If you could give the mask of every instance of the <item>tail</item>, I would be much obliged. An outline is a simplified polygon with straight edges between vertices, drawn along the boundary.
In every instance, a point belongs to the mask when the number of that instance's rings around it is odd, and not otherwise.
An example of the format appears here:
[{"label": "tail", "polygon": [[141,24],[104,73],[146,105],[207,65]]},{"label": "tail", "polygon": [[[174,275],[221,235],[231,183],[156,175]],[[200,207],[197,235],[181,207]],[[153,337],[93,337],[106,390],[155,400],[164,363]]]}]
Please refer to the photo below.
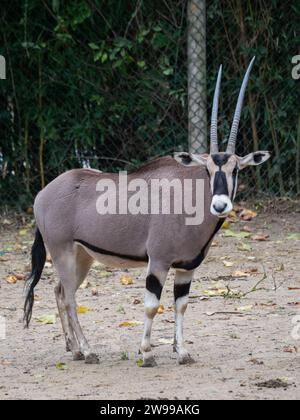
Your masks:
[{"label": "tail", "polygon": [[27,280],[26,285],[26,294],[24,308],[24,318],[23,318],[25,326],[28,328],[32,315],[33,306],[34,302],[34,289],[40,280],[44,267],[46,260],[46,251],[43,239],[41,234],[38,228],[37,228],[35,236],[35,240],[31,250],[32,269],[31,273]]}]

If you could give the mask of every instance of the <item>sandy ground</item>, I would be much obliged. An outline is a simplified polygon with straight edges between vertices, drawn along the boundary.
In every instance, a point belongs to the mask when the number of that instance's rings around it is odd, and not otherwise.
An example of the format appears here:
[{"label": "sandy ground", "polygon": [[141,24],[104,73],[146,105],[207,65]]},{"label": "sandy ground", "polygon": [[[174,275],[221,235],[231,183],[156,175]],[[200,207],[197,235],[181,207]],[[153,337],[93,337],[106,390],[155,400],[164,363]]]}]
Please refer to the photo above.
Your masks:
[{"label": "sandy ground", "polygon": [[[0,221],[0,315],[6,319],[7,337],[0,341],[0,399],[138,399],[142,398],[171,399],[300,399],[300,342],[293,338],[292,331],[300,332],[293,323],[294,317],[300,314],[300,239],[300,212],[276,215],[267,211],[250,222],[238,222],[231,225],[230,230],[239,233],[245,225],[250,226],[253,235],[259,234],[270,235],[267,241],[224,237],[225,229],[218,235],[206,261],[197,271],[185,320],[186,346],[197,362],[189,366],[178,366],[170,344],[173,336],[172,287],[173,273],[170,274],[162,300],[165,310],[155,319],[153,341],[158,367],[145,369],[138,366],[138,352],[143,326],[119,326],[123,321],[143,321],[143,295],[145,279],[143,269],[127,272],[111,271],[97,264],[90,272],[87,287],[78,292],[78,304],[90,311],[79,315],[87,337],[101,360],[100,366],[71,361],[71,355],[66,352],[59,319],[53,324],[38,323],[38,317],[57,314],[53,289],[57,279],[50,262],[38,287],[32,323],[29,330],[24,330],[22,324],[22,294],[24,282],[8,276],[24,274],[28,269],[30,243],[32,239],[32,231],[27,225],[21,226],[2,217]],[[238,293],[248,293],[264,276],[264,270],[267,276],[256,290],[241,298],[237,298]],[[123,274],[132,277],[134,284],[126,286],[120,283]]]}]

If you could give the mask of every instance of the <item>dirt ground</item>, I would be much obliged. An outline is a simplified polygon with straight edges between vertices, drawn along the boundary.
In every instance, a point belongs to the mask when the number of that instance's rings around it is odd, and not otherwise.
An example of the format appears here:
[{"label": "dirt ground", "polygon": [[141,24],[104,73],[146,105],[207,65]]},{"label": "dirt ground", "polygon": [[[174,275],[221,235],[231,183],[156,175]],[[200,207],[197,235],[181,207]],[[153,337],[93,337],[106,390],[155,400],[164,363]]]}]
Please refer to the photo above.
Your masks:
[{"label": "dirt ground", "polygon": [[[158,367],[145,369],[140,367],[138,350],[142,332],[144,282],[144,270],[122,272],[95,265],[90,273],[87,284],[78,293],[79,317],[87,337],[102,361],[97,366],[72,361],[70,353],[66,353],[60,322],[58,318],[53,289],[57,279],[51,263],[47,263],[42,279],[37,288],[32,324],[29,330],[24,330],[22,324],[23,286],[22,275],[28,271],[29,255],[32,233],[27,220],[5,216],[0,219],[0,315],[6,319],[7,338],[0,340],[0,399],[138,399],[142,398],[167,399],[299,399],[300,394],[300,342],[296,338],[300,330],[295,323],[300,315],[300,205],[297,211],[276,213],[271,209],[261,210],[255,219],[247,222],[239,220],[218,235],[206,261],[198,270],[192,286],[190,303],[185,320],[185,344],[197,362],[191,366],[178,366],[171,344],[174,325],[172,307],[172,281],[174,273],[170,274],[162,299],[164,310],[156,317],[153,334],[154,351]],[[133,279],[133,285],[123,285],[120,280],[125,275]],[[245,227],[251,229],[249,238],[238,237]],[[132,326],[120,325],[127,321],[138,321]],[[55,323],[45,324],[42,320]]]}]

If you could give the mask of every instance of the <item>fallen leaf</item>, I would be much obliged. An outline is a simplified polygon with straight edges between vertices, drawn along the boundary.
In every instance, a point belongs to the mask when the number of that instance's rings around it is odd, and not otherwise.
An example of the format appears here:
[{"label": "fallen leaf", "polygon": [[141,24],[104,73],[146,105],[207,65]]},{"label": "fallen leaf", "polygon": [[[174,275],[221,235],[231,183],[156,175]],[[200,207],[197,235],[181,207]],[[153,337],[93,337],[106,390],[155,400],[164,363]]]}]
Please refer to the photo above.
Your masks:
[{"label": "fallen leaf", "polygon": [[233,264],[235,263],[224,260],[223,262],[224,266],[230,268],[228,267],[232,267],[235,265]]},{"label": "fallen leaf", "polygon": [[253,230],[248,226],[246,225],[244,226],[243,226],[241,230],[245,232],[252,233]]},{"label": "fallen leaf", "polygon": [[300,240],[300,234],[298,233],[294,233],[290,234],[287,238],[289,240]]},{"label": "fallen leaf", "polygon": [[37,318],[36,317],[37,322],[38,322],[44,325],[53,324],[57,323],[56,322],[56,315],[54,314],[52,315],[43,315]]},{"label": "fallen leaf", "polygon": [[126,285],[132,285],[134,283],[132,277],[124,275],[125,276],[122,276],[120,280],[121,284]]},{"label": "fallen leaf", "polygon": [[250,233],[246,232],[234,232],[228,229],[224,233],[224,237],[231,237],[239,239],[242,239],[247,238],[251,236]]},{"label": "fallen leaf", "polygon": [[56,364],[56,369],[61,370],[67,370],[68,368],[66,364],[61,362],[60,362]]},{"label": "fallen leaf", "polygon": [[224,288],[224,289],[209,290],[205,290],[204,289],[203,294],[210,297],[221,296],[222,296],[228,292],[228,290]]},{"label": "fallen leaf", "polygon": [[234,277],[239,278],[246,277],[250,277],[251,274],[248,272],[240,270],[236,271],[231,275]]},{"label": "fallen leaf", "polygon": [[26,236],[28,234],[28,230],[26,229],[21,229],[19,232],[19,236]]},{"label": "fallen leaf", "polygon": [[14,284],[17,283],[17,277],[14,275],[10,275],[6,277],[6,282],[10,284]]},{"label": "fallen leaf", "polygon": [[251,236],[251,239],[255,241],[267,241],[269,239],[269,235],[265,234],[257,234],[259,235],[255,235]]},{"label": "fallen leaf", "polygon": [[247,312],[252,310],[253,309],[253,305],[249,305],[247,306],[243,306],[236,309],[238,312]]},{"label": "fallen leaf", "polygon": [[12,221],[8,220],[9,219],[5,219],[1,222],[3,225],[7,225],[7,226],[12,224]]},{"label": "fallen leaf", "polygon": [[281,272],[285,270],[285,267],[283,263],[282,264],[275,268],[276,273],[277,272]]},{"label": "fallen leaf", "polygon": [[163,314],[165,310],[164,305],[160,304],[158,310],[157,309],[157,314]]},{"label": "fallen leaf", "polygon": [[90,284],[87,278],[86,278],[80,286],[80,289],[87,289],[90,285]]},{"label": "fallen leaf", "polygon": [[136,362],[136,364],[138,367],[142,367],[143,365],[143,360],[142,359],[138,359]]},{"label": "fallen leaf", "polygon": [[227,219],[226,222],[225,220],[221,228],[225,230],[230,228],[230,223]]},{"label": "fallen leaf", "polygon": [[286,353],[298,353],[298,348],[295,346],[286,346],[283,351]]},{"label": "fallen leaf", "polygon": [[171,345],[173,344],[173,340],[171,339],[159,339],[159,341],[158,339],[159,343],[167,345]]},{"label": "fallen leaf", "polygon": [[238,248],[239,251],[247,252],[251,252],[252,251],[252,247],[248,244],[244,243],[239,243],[237,248]]},{"label": "fallen leaf", "polygon": [[248,209],[244,209],[240,214],[240,216],[242,219],[242,220],[246,221],[250,221],[254,218],[257,217],[257,213],[253,211]]},{"label": "fallen leaf", "polygon": [[120,323],[119,326],[122,327],[134,327],[142,325],[143,323],[139,321],[131,320],[133,321],[125,321]]},{"label": "fallen leaf", "polygon": [[77,307],[77,314],[85,314],[89,312],[91,310],[88,307],[80,305],[80,306]]}]

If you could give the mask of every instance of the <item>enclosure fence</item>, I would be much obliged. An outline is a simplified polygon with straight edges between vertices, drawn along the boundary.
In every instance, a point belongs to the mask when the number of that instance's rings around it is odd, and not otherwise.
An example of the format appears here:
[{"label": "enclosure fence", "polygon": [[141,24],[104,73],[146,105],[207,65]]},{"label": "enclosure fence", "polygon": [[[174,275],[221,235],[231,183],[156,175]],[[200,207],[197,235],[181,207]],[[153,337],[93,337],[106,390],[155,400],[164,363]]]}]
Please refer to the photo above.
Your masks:
[{"label": "enclosure fence", "polygon": [[88,166],[106,171],[115,171],[137,167],[149,159],[183,150],[202,152],[207,150],[209,121],[214,88],[219,64],[223,64],[222,89],[219,108],[219,129],[220,147],[225,148],[240,86],[249,61],[255,54],[256,58],[247,90],[237,143],[237,153],[242,156],[255,150],[270,150],[273,158],[260,168],[253,168],[242,175],[241,192],[245,198],[260,193],[275,196],[296,196],[300,194],[300,135],[299,82],[292,60],[299,52],[300,39],[299,30],[300,4],[298,0],[283,1],[201,0],[137,0],[133,1],[75,0],[71,2],[45,0],[41,2],[28,0],[7,2],[1,9],[0,42],[0,54],[6,60],[6,80],[0,80],[0,203],[23,208],[31,204],[36,193],[57,175],[70,168]]}]

